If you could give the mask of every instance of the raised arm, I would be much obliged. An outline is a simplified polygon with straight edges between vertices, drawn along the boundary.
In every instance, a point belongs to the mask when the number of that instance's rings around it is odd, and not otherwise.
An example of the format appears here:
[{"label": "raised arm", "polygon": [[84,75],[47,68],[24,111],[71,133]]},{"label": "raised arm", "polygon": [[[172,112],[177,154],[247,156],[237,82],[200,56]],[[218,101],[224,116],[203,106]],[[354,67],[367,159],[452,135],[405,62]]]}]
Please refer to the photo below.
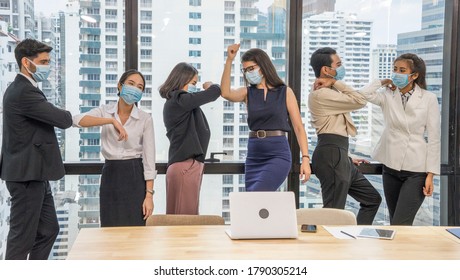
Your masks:
[{"label": "raised arm", "polygon": [[178,104],[185,110],[189,111],[216,100],[221,96],[221,90],[218,84],[208,84],[211,82],[207,82],[202,86],[206,89],[200,92],[194,93],[189,93],[183,92],[178,95],[177,100]]},{"label": "raised arm", "polygon": [[391,90],[395,90],[396,87],[393,85],[391,80],[389,79],[385,79],[381,80],[375,80],[368,85],[358,90],[358,93],[362,94],[368,102],[369,102],[382,107],[383,106],[385,101],[384,92],[380,91],[377,90],[381,88],[382,87],[387,87],[391,89]]},{"label": "raised arm", "polygon": [[241,102],[246,101],[247,89],[243,87],[235,90],[231,88],[231,70],[233,61],[236,56],[240,46],[240,44],[234,44],[227,47],[227,57],[222,76],[221,83],[221,93],[222,97],[230,101],[235,102]]},{"label": "raised arm", "polygon": [[340,81],[336,81],[331,88],[321,88],[314,91],[310,94],[309,99],[309,108],[311,112],[317,115],[334,115],[348,113],[360,109],[366,105],[366,101],[364,97],[348,86],[344,83]]}]

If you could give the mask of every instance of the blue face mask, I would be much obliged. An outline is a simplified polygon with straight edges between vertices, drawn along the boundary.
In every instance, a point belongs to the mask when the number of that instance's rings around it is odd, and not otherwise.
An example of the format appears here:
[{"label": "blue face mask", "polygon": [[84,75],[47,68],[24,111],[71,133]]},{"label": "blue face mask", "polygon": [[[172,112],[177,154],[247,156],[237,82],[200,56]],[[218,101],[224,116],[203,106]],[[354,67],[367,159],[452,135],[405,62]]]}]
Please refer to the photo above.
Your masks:
[{"label": "blue face mask", "polygon": [[333,69],[336,71],[336,75],[334,77],[335,80],[341,80],[345,77],[346,73],[346,70],[344,66],[342,64],[340,67]]},{"label": "blue face mask", "polygon": [[413,75],[413,73],[411,74],[405,74],[397,73],[393,72],[391,78],[392,82],[393,80],[394,85],[401,89],[405,87],[409,84],[409,76]]},{"label": "blue face mask", "polygon": [[122,89],[120,93],[120,97],[129,105],[131,105],[135,103],[140,101],[142,97],[142,90],[136,87],[128,85],[127,86],[126,84],[122,86]]},{"label": "blue face mask", "polygon": [[256,85],[260,84],[262,80],[262,76],[259,72],[259,69],[257,68],[251,71],[247,71],[245,74],[245,76],[248,81],[251,85]]},{"label": "blue face mask", "polygon": [[33,74],[26,66],[26,69],[32,76],[35,80],[35,81],[40,82],[47,80],[48,77],[51,71],[50,66],[51,65],[38,65],[33,62],[30,59],[26,59],[36,67],[36,70]]},{"label": "blue face mask", "polygon": [[188,84],[188,92],[191,93],[195,93],[197,92],[197,88],[196,85],[192,84]]}]

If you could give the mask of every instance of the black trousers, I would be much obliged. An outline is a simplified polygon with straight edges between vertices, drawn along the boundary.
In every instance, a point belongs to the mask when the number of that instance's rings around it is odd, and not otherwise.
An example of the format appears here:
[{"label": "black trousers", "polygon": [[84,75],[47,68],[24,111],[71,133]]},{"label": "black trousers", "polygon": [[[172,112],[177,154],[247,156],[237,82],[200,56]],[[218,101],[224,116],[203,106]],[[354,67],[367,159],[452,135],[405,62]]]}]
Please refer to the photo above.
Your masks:
[{"label": "black trousers", "polygon": [[425,172],[398,171],[390,168],[384,165],[382,175],[384,192],[389,212],[391,225],[412,225],[418,210],[422,204],[425,198],[423,191],[427,175]]},{"label": "black trousers", "polygon": [[312,156],[312,163],[313,171],[320,181],[324,208],[331,208],[344,209],[348,194],[360,203],[360,209],[357,216],[357,223],[361,225],[371,225],[378,210],[382,199],[378,192],[356,167],[348,155],[348,137],[331,134],[320,134],[318,137],[318,144]]},{"label": "black trousers", "polygon": [[7,245],[5,259],[10,260],[26,260],[27,258],[31,260],[47,260],[55,240],[59,232],[59,227],[51,189],[48,181],[38,181],[16,182],[7,181],[6,185],[11,197],[10,228],[7,239]]}]

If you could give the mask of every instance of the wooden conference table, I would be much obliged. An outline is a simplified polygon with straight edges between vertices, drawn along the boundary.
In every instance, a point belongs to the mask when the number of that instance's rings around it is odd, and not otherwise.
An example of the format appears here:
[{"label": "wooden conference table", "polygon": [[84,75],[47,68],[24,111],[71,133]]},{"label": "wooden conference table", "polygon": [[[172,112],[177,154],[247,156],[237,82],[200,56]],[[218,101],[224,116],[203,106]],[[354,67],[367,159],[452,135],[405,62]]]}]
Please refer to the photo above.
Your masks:
[{"label": "wooden conference table", "polygon": [[133,259],[137,260],[146,259],[170,260],[179,259],[191,260],[196,259],[211,259],[215,260],[226,259],[263,259],[284,260],[307,259],[316,260],[381,259],[399,260],[406,259],[453,259],[460,260],[460,240],[446,231],[444,227],[398,227],[394,226],[381,228],[396,229],[396,234],[394,240],[364,239],[347,240],[337,239],[319,225],[317,233],[299,233],[298,239],[244,240],[230,240],[225,232],[226,226],[153,226],[148,227],[89,228],[81,230],[68,256],[69,260],[84,259]]}]

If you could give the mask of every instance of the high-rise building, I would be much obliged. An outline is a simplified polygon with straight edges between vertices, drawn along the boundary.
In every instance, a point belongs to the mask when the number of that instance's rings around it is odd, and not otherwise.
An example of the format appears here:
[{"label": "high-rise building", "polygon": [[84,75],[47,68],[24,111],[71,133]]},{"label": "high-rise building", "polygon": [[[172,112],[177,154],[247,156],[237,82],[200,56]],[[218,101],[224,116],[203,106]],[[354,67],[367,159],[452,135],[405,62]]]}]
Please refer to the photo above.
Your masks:
[{"label": "high-rise building", "polygon": [[27,38],[36,38],[35,33],[34,0],[18,0],[14,1],[6,0],[0,0],[0,21],[3,21],[7,23],[7,28],[9,32],[17,36],[20,40]]},{"label": "high-rise building", "polygon": [[[303,27],[304,25],[302,55],[303,59],[302,66],[302,91],[301,95],[302,105],[302,111],[307,111],[307,104],[308,96],[315,79],[314,73],[310,66],[310,58],[314,51],[322,47],[330,47],[336,50],[342,61],[347,73],[344,79],[346,83],[354,88],[358,88],[362,87],[370,82],[369,74],[371,59],[371,45],[370,47],[372,21],[357,18],[354,14],[345,14],[341,12],[327,12],[322,14],[312,16],[303,20]],[[352,145],[356,143],[362,145],[370,140],[370,130],[369,109],[366,105],[364,108],[352,113],[352,117],[358,130],[358,135],[351,143]],[[309,139],[315,142],[315,131],[309,124],[307,131]],[[305,123],[309,123],[307,114]]]},{"label": "high-rise building", "polygon": [[305,18],[309,17],[313,15],[321,14],[325,12],[333,12],[335,7],[335,4],[336,0],[303,0],[303,18]]},{"label": "high-rise building", "polygon": [[[224,10],[224,3],[220,1],[199,1],[179,0],[177,4],[188,8],[171,11],[169,1],[156,1],[146,0],[139,2],[139,68],[146,80],[146,85],[140,108],[152,114],[154,121],[156,144],[156,156],[158,161],[167,161],[169,144],[163,122],[162,107],[164,100],[159,95],[157,89],[165,80],[175,64],[185,61],[193,65],[199,70],[199,82],[212,81],[219,84],[221,73],[215,69],[221,69],[222,46],[224,35],[221,28],[227,34],[235,34],[235,16],[215,12]],[[80,45],[75,51],[80,54],[78,60],[70,56],[73,51],[65,51],[66,56],[65,63],[74,69],[80,68],[78,84],[74,81],[66,81],[66,98],[72,99],[76,94],[73,90],[78,89],[79,100],[71,105],[67,102],[69,111],[82,113],[109,102],[116,102],[118,93],[117,84],[119,78],[125,70],[124,60],[125,56],[124,41],[124,1],[109,0],[111,1],[78,1],[80,14],[79,19],[79,31],[72,33],[66,32],[65,40]],[[99,193],[100,175],[78,175],[79,194],[79,227],[99,227]],[[103,160],[100,154],[100,128],[81,128],[76,143],[74,137],[67,137],[66,156],[83,161]],[[200,199],[207,202],[200,205],[200,213],[220,214],[222,202],[215,197],[221,197],[222,191],[219,176],[205,176]],[[209,152],[222,152],[222,110],[220,101],[203,106],[212,131]],[[155,181],[155,213],[165,213],[165,184],[164,175],[159,175]],[[220,22],[229,27],[227,31],[223,25],[204,25],[203,18],[208,22]],[[76,48],[71,43],[67,43],[68,48]],[[212,36],[204,36],[204,34],[215,34]],[[65,25],[67,29],[75,28],[69,26]],[[169,46],[165,53],[165,45]],[[80,147],[77,152],[74,147]],[[78,61],[77,67],[73,64]]]},{"label": "high-rise building", "polygon": [[[18,70],[18,66],[14,54],[15,47],[18,41],[17,37],[9,32],[8,23],[0,20],[0,93],[2,97],[6,89],[14,79]],[[9,227],[10,199],[5,183],[0,180],[0,260],[4,259],[6,247],[6,243]],[[3,118],[0,118],[0,145],[1,147],[3,128]],[[3,115],[3,98],[0,98],[0,115]]]},{"label": "high-rise building", "polygon": [[[398,34],[397,45],[397,54],[400,55],[404,53],[412,53],[416,54],[424,60],[426,65],[426,77],[427,89],[437,95],[440,107],[441,107],[443,58],[444,32],[445,0],[434,1],[430,0],[423,0],[422,9],[421,30],[417,31]],[[435,176],[435,191],[432,197],[425,199],[429,202],[423,204],[419,211],[419,213],[416,217],[414,224],[428,224],[439,225],[440,210],[439,197],[440,199],[439,189],[440,181],[438,176]]]},{"label": "high-rise building", "polygon": [[[310,65],[310,58],[314,51],[322,47],[330,47],[336,50],[341,59],[347,73],[343,81],[355,88],[362,87],[370,82],[369,74],[371,59],[371,33],[372,21],[359,18],[353,14],[346,14],[342,12],[327,12],[303,18],[302,64],[301,99],[301,112],[308,112],[307,102],[309,93],[316,77]],[[367,106],[351,114],[358,131],[358,135],[350,139],[350,152],[369,156],[371,148],[370,142],[371,136],[370,106]],[[322,207],[322,200],[320,194],[320,184],[316,177],[312,177],[306,186],[301,184],[300,207]],[[309,120],[309,114],[302,113],[309,141],[309,148],[313,149],[316,145],[316,133]],[[347,209],[356,210],[360,207],[355,201],[347,201]]]},{"label": "high-rise building", "polygon": [[393,62],[397,55],[396,51],[397,45],[379,44],[372,51],[371,79],[390,79],[393,71]]},{"label": "high-rise building", "polygon": [[[3,93],[8,85],[12,82],[19,71],[17,64],[14,57],[14,50],[20,38],[10,32],[14,32],[23,38],[32,38],[42,42],[51,46],[53,50],[50,54],[51,73],[48,79],[39,84],[48,101],[59,107],[63,107],[64,103],[62,93],[60,90],[60,72],[59,23],[59,18],[55,16],[48,17],[41,15],[34,19],[29,16],[34,14],[34,10],[33,1],[13,1],[10,11],[14,14],[19,14],[19,18],[24,24],[18,24],[18,28],[15,29],[9,22],[2,22],[1,26],[2,54],[0,61],[0,65],[6,69],[1,69],[1,83],[0,90]],[[68,247],[67,239],[68,230],[62,230],[62,228],[69,228],[69,215],[60,215],[69,211],[60,209],[61,207],[68,208],[68,198],[63,198],[70,195],[65,189],[64,179],[58,181],[50,182],[55,198],[55,204],[57,209],[59,222],[61,229],[61,233],[54,247],[50,258],[65,258],[67,250],[62,250]],[[9,208],[9,195],[5,188],[1,188],[0,193],[1,201],[7,203],[0,203],[2,206],[0,211],[1,221],[0,242],[3,245],[8,231],[7,224]],[[56,129],[56,136],[62,152],[64,152],[65,135],[61,129]],[[31,31],[26,27],[30,26],[31,22],[35,23]],[[13,15],[13,22],[18,21],[18,15]],[[4,245],[0,247],[0,252],[4,252]],[[1,18],[8,18],[2,14]],[[1,13],[5,13],[5,11],[0,9]],[[20,14],[24,17],[22,20]],[[5,8],[4,2],[2,7]]]},{"label": "high-rise building", "polygon": [[[379,44],[372,51],[371,79],[371,80],[378,79],[390,79],[393,71],[393,63],[397,55],[396,51],[397,45]],[[372,122],[371,129],[371,146],[375,147],[383,131],[383,115],[380,107],[373,104],[368,104],[371,108],[371,113],[370,117]]]},{"label": "high-rise building", "polygon": [[439,100],[442,95],[442,80],[443,58],[444,20],[445,4],[444,0],[435,1],[429,0],[423,0],[421,25],[422,29],[419,31],[410,32],[398,34],[397,49],[398,55],[405,53],[415,53],[425,61],[427,69],[426,82],[427,80],[427,89],[437,95]]},{"label": "high-rise building", "polygon": [[[260,10],[257,5],[259,0],[241,0],[239,1],[225,1],[225,16],[235,18],[235,21],[224,25],[224,30],[233,32],[225,32],[224,37],[223,46],[225,50],[229,44],[240,42],[240,55],[252,48],[259,48],[263,50],[270,56],[279,76],[285,81],[286,74],[286,1],[275,1],[265,10]],[[223,100],[223,145],[224,151],[227,155],[223,159],[234,160],[245,160],[247,153],[247,147],[249,131],[247,123],[247,109],[245,103],[233,103]],[[229,218],[229,203],[228,196],[230,192],[237,191],[243,191],[245,188],[245,177],[242,173],[238,175],[222,175],[222,182],[223,186],[222,193],[222,215],[228,222]],[[236,58],[232,70],[231,79],[232,87],[236,88],[245,86],[243,74],[239,71],[241,66],[239,60]],[[285,184],[280,188],[286,188]]]}]

